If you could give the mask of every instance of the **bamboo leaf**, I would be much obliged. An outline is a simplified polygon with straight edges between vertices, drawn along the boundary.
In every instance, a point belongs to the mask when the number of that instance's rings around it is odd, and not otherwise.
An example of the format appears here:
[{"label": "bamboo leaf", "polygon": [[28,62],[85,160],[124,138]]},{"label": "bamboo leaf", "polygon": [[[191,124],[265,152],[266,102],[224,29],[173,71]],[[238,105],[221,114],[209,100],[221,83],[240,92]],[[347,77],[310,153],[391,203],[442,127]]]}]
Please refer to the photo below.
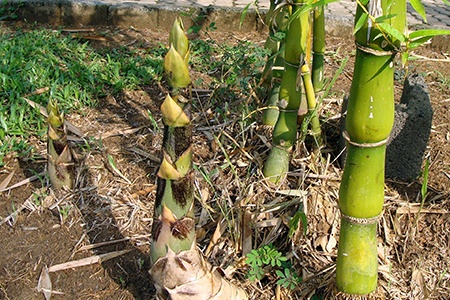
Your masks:
[{"label": "bamboo leaf", "polygon": [[399,41],[404,42],[406,41],[405,35],[395,28],[389,24],[387,23],[378,23],[379,26],[390,36]]},{"label": "bamboo leaf", "polygon": [[434,37],[440,35],[450,35],[450,30],[442,29],[425,29],[421,30],[417,30],[409,34],[409,38],[414,40],[414,39],[426,37],[430,37],[428,38]]},{"label": "bamboo leaf", "polygon": [[387,20],[394,18],[394,17],[398,15],[394,14],[390,14],[388,15],[383,15],[376,18],[375,20],[377,23],[381,23]]},{"label": "bamboo leaf", "polygon": [[368,19],[368,14],[364,13],[363,13],[355,24],[353,34],[355,35],[366,23]]},{"label": "bamboo leaf", "polygon": [[296,12],[292,14],[289,19],[289,24],[290,24],[292,20],[293,20],[300,15],[308,12],[312,9],[313,9],[317,7],[328,5],[327,4],[339,1],[340,0],[320,0],[316,2],[313,1],[315,0],[308,0],[306,3],[302,4],[301,8],[295,11]]},{"label": "bamboo leaf", "polygon": [[413,8],[416,12],[420,14],[420,15],[426,23],[427,21],[425,9],[421,1],[422,0],[410,0],[410,3]]},{"label": "bamboo leaf", "polygon": [[424,37],[419,39],[418,39],[411,42],[410,43],[408,47],[410,50],[413,49],[417,48],[417,47],[421,46],[427,42],[432,38],[430,37]]},{"label": "bamboo leaf", "polygon": [[239,25],[240,30],[243,24],[243,22],[247,14],[248,10],[251,4],[252,6],[253,2],[251,2],[247,4],[243,10],[241,14]]}]

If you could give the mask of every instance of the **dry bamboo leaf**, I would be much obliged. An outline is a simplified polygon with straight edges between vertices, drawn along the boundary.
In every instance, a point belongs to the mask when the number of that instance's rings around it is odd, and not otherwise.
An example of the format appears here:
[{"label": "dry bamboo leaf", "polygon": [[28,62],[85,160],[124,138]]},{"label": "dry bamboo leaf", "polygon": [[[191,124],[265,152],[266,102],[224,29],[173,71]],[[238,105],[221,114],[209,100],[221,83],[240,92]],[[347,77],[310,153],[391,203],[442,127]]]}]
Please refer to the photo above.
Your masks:
[{"label": "dry bamboo leaf", "polygon": [[227,227],[226,220],[224,219],[220,219],[217,223],[217,225],[212,237],[211,236],[210,242],[206,250],[205,251],[205,255],[208,256],[209,256],[213,248],[217,243],[218,241],[225,231]]},{"label": "dry bamboo leaf", "polygon": [[277,190],[276,193],[288,196],[302,197],[306,197],[308,193],[306,191],[300,190]]},{"label": "dry bamboo leaf", "polygon": [[126,136],[130,134],[133,134],[144,128],[142,125],[141,127],[124,129],[125,130],[119,130],[121,129],[111,131],[106,133],[99,134],[94,136],[95,139],[103,139],[103,140],[111,137],[120,136]]},{"label": "dry bamboo leaf", "polygon": [[96,255],[89,257],[81,259],[60,264],[51,266],[48,270],[50,272],[55,272],[68,269],[91,265],[93,264],[100,263],[104,262],[132,251],[133,250],[122,250],[120,251],[116,251],[103,254],[99,255]]},{"label": "dry bamboo leaf", "polygon": [[416,205],[407,205],[399,207],[396,212],[398,214],[411,214],[422,213],[441,214],[445,214],[449,212],[445,209],[433,207],[429,208],[420,207],[420,203]]},{"label": "dry bamboo leaf", "polygon": [[63,29],[60,31],[65,32],[93,32],[96,30],[93,28],[65,28],[67,29]]},{"label": "dry bamboo leaf", "polygon": [[131,148],[129,148],[126,150],[132,152],[149,159],[149,160],[153,160],[151,161],[159,163],[161,162],[161,159],[157,156],[140,149],[135,147]]},{"label": "dry bamboo leaf", "polygon": [[252,235],[253,237],[252,230],[252,213],[245,208],[242,208],[242,215],[243,213],[242,222],[242,255],[244,256],[252,250]]},{"label": "dry bamboo leaf", "polygon": [[151,236],[150,234],[145,234],[147,235],[142,235],[131,237],[127,237],[120,239],[109,241],[101,242],[93,244],[86,245],[79,248],[76,252],[93,249],[105,246],[123,242],[125,241],[134,240],[142,238],[147,238]]},{"label": "dry bamboo leaf", "polygon": [[13,170],[0,184],[0,191],[2,191],[6,189],[6,188],[9,184],[15,172],[15,170]]},{"label": "dry bamboo leaf", "polygon": [[72,38],[88,40],[103,41],[108,41],[108,39],[106,37],[97,35],[86,35],[72,34]]},{"label": "dry bamboo leaf", "polygon": [[429,297],[430,291],[427,286],[422,272],[418,269],[414,269],[411,276],[411,288],[414,295],[413,294],[414,299],[426,299]]},{"label": "dry bamboo leaf", "polygon": [[49,275],[49,271],[46,265],[42,268],[41,273],[38,282],[37,288],[38,292],[42,292],[43,293],[46,300],[50,300],[51,299],[52,289],[52,285],[51,280]]}]

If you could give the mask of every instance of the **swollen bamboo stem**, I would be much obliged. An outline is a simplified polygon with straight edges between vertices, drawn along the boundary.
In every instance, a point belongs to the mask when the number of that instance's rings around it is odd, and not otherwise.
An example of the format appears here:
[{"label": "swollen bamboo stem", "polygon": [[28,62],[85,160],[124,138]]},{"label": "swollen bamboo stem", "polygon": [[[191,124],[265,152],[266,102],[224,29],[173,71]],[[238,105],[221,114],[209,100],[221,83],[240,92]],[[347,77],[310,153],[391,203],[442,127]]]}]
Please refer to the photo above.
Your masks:
[{"label": "swollen bamboo stem", "polygon": [[[301,101],[302,88],[301,88],[300,67],[303,62],[307,43],[309,28],[309,14],[305,13],[298,15],[291,20],[286,36],[285,55],[285,66],[280,87],[279,102],[279,116],[274,128],[272,142],[273,146],[266,161],[263,172],[265,177],[274,183],[278,183],[283,179],[289,168],[290,155],[297,138],[297,115],[302,103],[306,109],[306,103]],[[293,14],[299,9],[297,5],[293,5],[292,12]],[[302,1],[294,1],[294,3],[302,4]]]},{"label": "swollen bamboo stem", "polygon": [[[343,292],[351,294],[368,294],[377,288],[378,266],[376,229],[378,220],[381,216],[384,199],[384,172],[386,143],[393,125],[394,117],[394,68],[393,59],[400,46],[399,41],[385,34],[370,19],[366,17],[368,21],[356,31],[355,38],[357,46],[353,79],[350,92],[346,122],[346,136],[348,147],[346,162],[339,193],[339,205],[341,212],[341,228],[336,269],[336,280],[338,289]],[[390,3],[386,0],[370,0],[366,8],[375,18],[385,15],[396,16],[388,19],[391,26],[402,32],[405,26],[406,4],[404,0]],[[364,9],[358,5],[355,21],[356,25],[363,14]]]}]

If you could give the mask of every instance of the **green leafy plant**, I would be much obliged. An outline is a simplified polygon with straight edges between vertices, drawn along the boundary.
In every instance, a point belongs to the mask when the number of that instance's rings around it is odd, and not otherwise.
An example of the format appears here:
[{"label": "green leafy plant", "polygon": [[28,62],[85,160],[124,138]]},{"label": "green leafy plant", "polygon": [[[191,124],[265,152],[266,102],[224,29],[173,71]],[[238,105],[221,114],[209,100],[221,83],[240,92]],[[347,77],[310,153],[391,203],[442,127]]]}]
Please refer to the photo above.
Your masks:
[{"label": "green leafy plant", "polygon": [[278,275],[279,279],[277,280],[277,284],[284,287],[292,290],[296,288],[302,281],[302,277],[301,277],[294,272],[291,272],[289,268],[286,268],[282,271],[280,270],[276,270],[276,274]]},{"label": "green leafy plant", "polygon": [[288,259],[272,245],[265,245],[257,249],[253,249],[250,253],[247,254],[245,262],[249,267],[247,276],[251,281],[262,280],[270,270],[275,269],[275,273],[278,277],[277,284],[288,289],[294,289],[303,279],[294,272],[291,272],[292,266]]}]

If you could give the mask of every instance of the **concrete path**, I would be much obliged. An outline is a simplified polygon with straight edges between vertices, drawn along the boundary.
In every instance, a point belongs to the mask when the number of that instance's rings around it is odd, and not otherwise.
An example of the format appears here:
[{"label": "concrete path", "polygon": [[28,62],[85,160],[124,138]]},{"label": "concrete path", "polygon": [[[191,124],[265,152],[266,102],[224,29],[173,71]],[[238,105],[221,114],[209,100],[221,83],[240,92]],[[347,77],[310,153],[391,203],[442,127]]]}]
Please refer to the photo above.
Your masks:
[{"label": "concrete path", "polygon": [[[32,22],[69,26],[107,25],[123,27],[146,28],[154,30],[166,30],[170,28],[174,18],[182,12],[188,15],[195,16],[202,15],[206,18],[200,20],[206,24],[215,22],[219,31],[255,31],[264,30],[261,20],[261,14],[268,10],[269,0],[261,0],[249,11],[241,28],[239,21],[243,8],[255,0],[86,0],[8,0],[7,4],[19,7],[17,14],[19,18]],[[443,28],[450,29],[450,7],[441,0],[422,0],[427,13],[427,22],[426,24],[408,3],[408,21],[410,26],[430,28]],[[351,30],[356,6],[355,1],[347,0],[341,0],[328,5],[326,12],[328,30],[351,34]],[[185,26],[189,28],[192,17],[184,17]]]}]

